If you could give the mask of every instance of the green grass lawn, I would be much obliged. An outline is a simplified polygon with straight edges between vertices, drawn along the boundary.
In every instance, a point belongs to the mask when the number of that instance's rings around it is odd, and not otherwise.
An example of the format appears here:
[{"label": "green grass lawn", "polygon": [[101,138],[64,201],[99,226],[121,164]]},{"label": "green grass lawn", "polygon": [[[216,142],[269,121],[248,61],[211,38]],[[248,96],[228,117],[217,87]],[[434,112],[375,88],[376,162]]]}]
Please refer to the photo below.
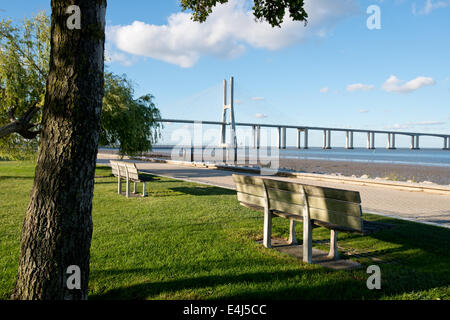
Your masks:
[{"label": "green grass lawn", "polygon": [[[239,205],[234,191],[158,177],[148,185],[148,198],[128,198],[117,194],[116,178],[110,176],[110,168],[98,166],[97,175],[107,177],[96,178],[93,211],[94,230],[91,250],[90,299],[355,299],[450,299],[450,230],[446,229],[373,215],[364,214],[364,219],[388,223],[393,227],[366,236],[339,233],[340,255],[355,251],[362,253],[355,260],[363,264],[363,268],[350,271],[336,271],[318,266],[305,264],[295,258],[272,249],[266,249],[255,241],[262,238],[263,214]],[[20,233],[33,181],[34,162],[0,162],[0,299],[8,299],[15,283],[19,253]],[[379,265],[382,273],[381,290],[368,290],[366,267],[373,264]],[[329,239],[328,229],[318,228],[313,231],[314,247],[327,250],[327,243],[319,240]],[[288,220],[274,218],[273,237],[288,237]],[[297,227],[297,236],[300,240],[302,227],[300,223]]]}]

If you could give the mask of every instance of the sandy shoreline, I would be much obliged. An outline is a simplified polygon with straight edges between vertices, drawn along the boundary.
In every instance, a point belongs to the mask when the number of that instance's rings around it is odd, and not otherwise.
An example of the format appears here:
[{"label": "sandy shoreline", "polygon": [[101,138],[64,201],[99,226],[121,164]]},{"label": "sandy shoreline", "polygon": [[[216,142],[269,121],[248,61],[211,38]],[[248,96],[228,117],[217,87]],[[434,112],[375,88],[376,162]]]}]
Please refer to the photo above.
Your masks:
[{"label": "sandy shoreline", "polygon": [[[335,174],[349,177],[366,178],[384,178],[392,181],[426,182],[430,182],[442,185],[450,185],[450,167],[428,166],[419,166],[406,164],[376,163],[370,163],[346,161],[339,161],[308,159],[292,159],[280,158],[280,168],[291,170],[304,173],[329,174]],[[161,158],[169,158],[169,154],[162,152],[148,152],[146,156]]]},{"label": "sandy shoreline", "polygon": [[427,182],[431,182],[442,185],[450,185],[450,170],[448,167],[428,166],[421,166],[400,164],[351,162],[343,161],[315,160],[293,159],[280,159],[280,167],[300,172],[324,174],[339,174],[350,177],[354,176],[366,178],[386,178],[393,181]]}]

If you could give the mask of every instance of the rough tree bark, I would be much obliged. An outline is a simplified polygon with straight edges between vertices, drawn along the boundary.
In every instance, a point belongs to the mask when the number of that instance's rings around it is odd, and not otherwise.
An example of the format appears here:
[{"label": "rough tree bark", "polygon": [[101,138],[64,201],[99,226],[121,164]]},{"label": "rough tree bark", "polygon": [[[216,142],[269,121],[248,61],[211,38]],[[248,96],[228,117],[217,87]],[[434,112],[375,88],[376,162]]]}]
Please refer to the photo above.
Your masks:
[{"label": "rough tree bark", "polygon": [[[52,0],[50,69],[44,106],[40,146],[33,188],[22,231],[20,259],[16,286],[12,295],[12,299],[87,299],[89,271],[90,248],[93,224],[91,216],[95,166],[98,143],[104,85],[104,39],[106,0]],[[68,276],[67,268],[72,265],[80,266],[81,272],[81,290],[69,289],[66,284]],[[77,5],[81,10],[81,29],[69,29],[66,24],[70,14],[65,12],[70,5]]]}]

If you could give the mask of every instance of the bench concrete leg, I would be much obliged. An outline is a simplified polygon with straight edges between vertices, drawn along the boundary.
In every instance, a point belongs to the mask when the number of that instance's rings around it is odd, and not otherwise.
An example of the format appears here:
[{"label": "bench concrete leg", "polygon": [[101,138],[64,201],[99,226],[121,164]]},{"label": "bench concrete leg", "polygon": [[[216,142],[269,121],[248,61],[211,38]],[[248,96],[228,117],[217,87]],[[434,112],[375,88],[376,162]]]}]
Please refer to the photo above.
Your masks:
[{"label": "bench concrete leg", "polygon": [[129,198],[130,196],[130,181],[128,178],[126,181],[126,197]]},{"label": "bench concrete leg", "polygon": [[134,182],[133,194],[136,194],[137,184],[137,182]]},{"label": "bench concrete leg", "polygon": [[304,219],[303,224],[303,262],[310,263],[312,262],[312,224],[310,220],[311,219]]},{"label": "bench concrete leg", "polygon": [[264,212],[264,228],[263,245],[267,248],[271,248],[271,239],[272,219],[272,213],[266,208]]},{"label": "bench concrete leg", "polygon": [[146,182],[143,182],[143,197],[146,197],[147,196],[146,189]]},{"label": "bench concrete leg", "polygon": [[119,175],[118,180],[118,194],[121,194],[121,188],[122,190],[121,185],[121,179]]},{"label": "bench concrete leg", "polygon": [[333,230],[331,230],[330,233],[330,250],[328,256],[330,258],[334,260],[335,260],[339,259],[339,255],[337,247],[337,231]]},{"label": "bench concrete leg", "polygon": [[296,234],[295,236],[295,231],[296,221],[291,219],[290,221],[289,234],[289,244],[292,245],[296,245],[297,243]]}]

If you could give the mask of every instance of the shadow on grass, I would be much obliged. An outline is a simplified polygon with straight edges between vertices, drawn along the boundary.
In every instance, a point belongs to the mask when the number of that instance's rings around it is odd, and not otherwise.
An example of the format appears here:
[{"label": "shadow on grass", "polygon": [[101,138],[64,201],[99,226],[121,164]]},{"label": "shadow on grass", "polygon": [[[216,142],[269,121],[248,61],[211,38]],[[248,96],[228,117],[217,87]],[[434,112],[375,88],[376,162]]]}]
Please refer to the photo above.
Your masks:
[{"label": "shadow on grass", "polygon": [[5,180],[33,180],[34,178],[34,176],[0,176],[0,181]]},{"label": "shadow on grass", "polygon": [[[126,287],[116,288],[103,293],[90,295],[88,299],[148,299],[163,293],[174,293],[188,289],[191,290],[228,285],[239,285],[244,289],[252,286],[255,284],[262,284],[266,283],[270,286],[272,281],[292,281],[293,284],[298,283],[302,277],[308,277],[323,273],[323,270],[317,269],[312,270],[295,270],[275,272],[263,272],[247,273],[236,275],[224,275],[204,276],[189,278],[185,278],[162,282],[145,282]],[[227,299],[240,298],[244,299],[253,298],[286,299],[292,299],[320,297],[320,293],[315,285],[307,287],[296,287],[289,295],[283,296],[273,295],[273,291],[265,290],[260,290],[257,292],[240,293],[239,295],[233,295],[227,296]],[[133,273],[142,274],[144,270],[116,270],[117,274],[128,273]],[[334,286],[330,284],[319,290],[321,291],[325,290],[332,291]],[[351,280],[347,280],[345,285],[357,285],[356,281]],[[104,271],[107,275],[112,276],[111,270]],[[104,273],[101,270],[97,275]],[[149,273],[155,270],[148,270]]]},{"label": "shadow on grass", "polygon": [[[335,271],[323,268],[310,270],[293,270],[274,272],[258,272],[233,275],[215,275],[154,282],[147,281],[129,286],[121,287],[90,295],[88,299],[97,300],[133,300],[150,299],[164,293],[171,295],[183,295],[182,290],[199,290],[207,288],[213,289],[217,287],[229,286],[223,295],[216,296],[217,299],[268,299],[272,300],[283,299],[289,300],[296,299],[311,299],[315,300],[326,299],[377,299],[392,295],[397,295],[448,286],[450,282],[444,275],[447,270],[438,271],[430,278],[429,270],[411,269],[409,270],[399,266],[391,267],[382,266],[382,290],[369,290],[366,286],[367,276],[363,270],[355,271]],[[101,277],[118,279],[118,277],[129,278],[133,275],[138,276],[154,273],[153,269],[133,269],[129,270],[116,270],[92,271],[93,278]],[[331,273],[341,272],[342,276],[330,276]],[[323,276],[323,282],[318,278]],[[258,287],[260,283],[264,288]]]},{"label": "shadow on grass", "polygon": [[390,229],[384,230],[371,234],[370,236],[376,239],[388,242],[402,245],[406,248],[415,248],[423,250],[423,251],[441,256],[447,256],[449,259],[447,260],[450,265],[450,233],[450,229],[418,223],[400,220],[380,219],[376,222],[385,222],[394,225],[394,227]]},{"label": "shadow on grass", "polygon": [[222,195],[236,195],[236,191],[212,186],[211,187],[207,187],[201,186],[203,187],[174,187],[169,189],[181,193],[198,196]]},{"label": "shadow on grass", "polygon": [[[440,275],[438,274],[433,281],[424,281],[426,277],[425,270],[419,274],[419,280],[412,278],[418,275],[417,269],[412,273],[406,271],[400,272],[383,267],[382,290],[369,290],[366,286],[367,275],[363,271],[331,271],[327,269],[299,270],[293,270],[274,272],[258,272],[233,275],[224,275],[204,276],[152,282],[148,281],[129,286],[116,288],[103,292],[89,295],[89,299],[96,300],[133,300],[150,299],[161,294],[166,294],[179,297],[183,290],[199,290],[204,289],[213,290],[218,287],[229,286],[222,295],[216,296],[215,299],[263,299],[276,300],[283,299],[287,300],[308,299],[316,300],[325,299],[339,300],[344,299],[377,299],[391,295],[396,295],[424,290],[428,290],[439,287],[448,286],[448,281],[437,281]],[[121,276],[127,278],[132,274],[143,276],[146,272],[151,273],[155,271],[150,269],[134,269],[130,270],[110,270],[93,272],[94,277],[112,277],[116,279]],[[337,280],[336,276],[330,277],[329,274],[334,272],[348,273],[348,276],[344,275]],[[322,276],[323,282],[318,278]],[[200,291],[198,295],[203,295]]]}]

